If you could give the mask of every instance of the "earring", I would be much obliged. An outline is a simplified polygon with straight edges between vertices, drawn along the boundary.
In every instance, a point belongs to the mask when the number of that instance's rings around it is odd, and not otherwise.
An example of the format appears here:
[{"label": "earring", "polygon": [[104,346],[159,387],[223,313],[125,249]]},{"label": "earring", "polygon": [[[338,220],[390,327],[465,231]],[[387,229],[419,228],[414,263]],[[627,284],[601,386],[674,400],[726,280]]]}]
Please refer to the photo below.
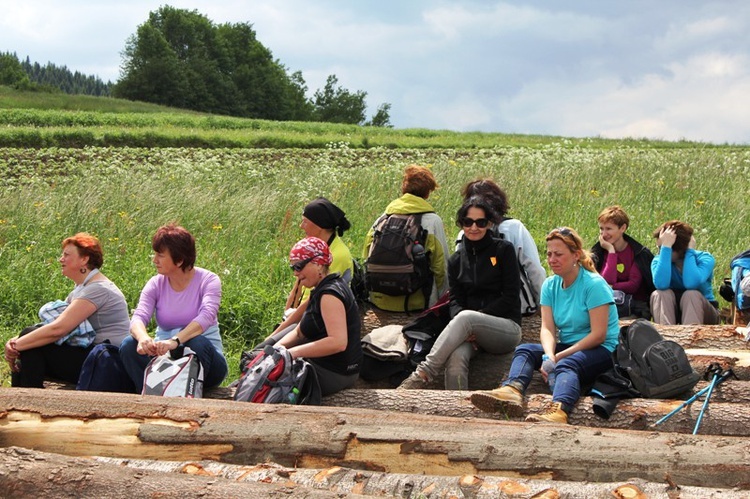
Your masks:
[{"label": "earring", "polygon": [[80,270],[81,275],[82,274],[85,274],[87,272],[87,268],[86,267],[82,267]]}]

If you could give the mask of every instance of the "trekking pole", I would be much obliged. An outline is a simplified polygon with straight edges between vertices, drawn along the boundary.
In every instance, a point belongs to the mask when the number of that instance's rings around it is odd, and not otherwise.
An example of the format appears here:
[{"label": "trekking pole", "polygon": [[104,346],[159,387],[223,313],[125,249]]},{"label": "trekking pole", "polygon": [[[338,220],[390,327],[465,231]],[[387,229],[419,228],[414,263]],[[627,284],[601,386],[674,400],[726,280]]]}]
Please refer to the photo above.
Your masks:
[{"label": "trekking pole", "polygon": [[705,400],[702,408],[697,419],[695,427],[693,431],[693,435],[697,434],[700,425],[706,408],[707,408],[709,400],[711,396],[714,387],[722,382],[731,376],[734,376],[736,380],[738,378],[731,368],[718,375],[716,373],[712,382],[709,386],[709,390]]},{"label": "trekking pole", "polygon": [[[707,386],[699,391],[679,406],[663,417],[654,423],[654,425],[658,425],[664,422],[670,418],[675,414],[692,403],[709,390],[712,386]],[[704,379],[707,379],[710,374],[717,374],[721,372],[721,366],[717,363],[713,363],[708,366],[704,375]]]}]

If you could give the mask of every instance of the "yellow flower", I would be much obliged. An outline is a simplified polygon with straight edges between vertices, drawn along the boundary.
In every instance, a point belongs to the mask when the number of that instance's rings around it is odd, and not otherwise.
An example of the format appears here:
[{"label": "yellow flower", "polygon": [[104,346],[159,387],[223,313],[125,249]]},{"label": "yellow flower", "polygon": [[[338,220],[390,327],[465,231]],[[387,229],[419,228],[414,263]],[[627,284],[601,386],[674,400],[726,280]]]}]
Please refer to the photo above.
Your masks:
[{"label": "yellow flower", "polygon": [[224,227],[220,224],[214,224],[212,227],[213,230],[218,231],[222,230],[223,228]]}]

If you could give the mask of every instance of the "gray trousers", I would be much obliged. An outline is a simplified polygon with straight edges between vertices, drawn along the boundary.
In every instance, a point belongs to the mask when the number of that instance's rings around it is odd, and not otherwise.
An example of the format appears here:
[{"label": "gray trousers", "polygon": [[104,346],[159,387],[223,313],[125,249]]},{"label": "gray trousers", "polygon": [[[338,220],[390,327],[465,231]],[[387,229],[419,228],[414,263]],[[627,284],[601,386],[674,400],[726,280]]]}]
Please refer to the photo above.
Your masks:
[{"label": "gray trousers", "polygon": [[651,295],[650,302],[654,323],[667,325],[684,324],[719,324],[719,312],[704,296],[699,290],[685,290],[679,298],[680,321],[677,320],[678,306],[677,296],[672,289],[654,291]]},{"label": "gray trousers", "polygon": [[[477,347],[492,354],[499,354],[512,352],[519,343],[521,338],[521,326],[512,320],[494,316],[471,310],[464,310],[454,317],[439,336],[426,358],[417,368],[431,380],[439,376],[441,370],[445,368],[445,388],[449,390],[468,390],[468,376],[470,359],[477,354]],[[475,341],[471,343],[466,340],[471,335],[475,335]]]}]

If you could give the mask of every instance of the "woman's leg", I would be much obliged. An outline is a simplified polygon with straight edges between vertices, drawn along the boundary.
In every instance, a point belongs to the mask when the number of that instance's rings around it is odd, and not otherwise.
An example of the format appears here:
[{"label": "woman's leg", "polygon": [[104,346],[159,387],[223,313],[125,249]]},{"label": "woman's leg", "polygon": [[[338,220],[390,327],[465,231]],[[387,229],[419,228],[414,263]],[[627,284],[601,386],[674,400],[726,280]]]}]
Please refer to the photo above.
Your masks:
[{"label": "woman's leg", "polygon": [[674,291],[670,289],[658,290],[652,292],[650,299],[651,311],[653,316],[653,320],[655,323],[667,325],[673,325],[677,323],[676,313],[677,305],[677,300]]},{"label": "woman's leg", "polygon": [[87,348],[75,347],[67,345],[57,345],[53,343],[21,352],[20,360],[22,369],[18,372],[11,374],[11,386],[19,387],[43,388],[43,382],[46,378],[76,384],[80,375],[81,367],[86,357],[93,347],[93,345]]},{"label": "woman's leg", "polygon": [[358,379],[359,374],[344,375],[331,371],[315,363],[315,359],[309,359],[309,360],[316,372],[321,390],[321,395],[324,396],[338,392],[344,389],[352,387]]},{"label": "woman's leg", "polygon": [[140,394],[143,390],[143,379],[145,370],[151,358],[147,355],[142,355],[137,352],[138,341],[131,336],[127,336],[122,342],[120,348],[120,357],[124,367],[128,375],[131,379],[135,387],[136,393]]},{"label": "woman's leg", "polygon": [[204,371],[204,388],[211,388],[219,385],[224,379],[228,372],[228,366],[225,357],[216,350],[210,340],[202,335],[198,335],[185,343],[185,345],[195,352],[203,367]]},{"label": "woman's leg", "polygon": [[700,291],[694,290],[687,290],[682,295],[680,299],[681,321],[682,324],[719,324],[719,315],[717,310],[705,297]]},{"label": "woman's leg", "polygon": [[465,343],[467,339],[471,334],[475,335],[478,344],[492,353],[498,353],[510,351],[520,341],[521,327],[513,321],[470,310],[464,310],[454,317],[439,336],[425,360],[416,368],[430,379],[436,378],[445,366],[448,359],[458,347]]},{"label": "woman's leg", "polygon": [[612,353],[602,346],[577,352],[558,361],[555,367],[556,377],[552,400],[563,404],[562,408],[566,413],[570,411],[580,398],[581,385],[591,384],[603,372],[613,367]]}]

